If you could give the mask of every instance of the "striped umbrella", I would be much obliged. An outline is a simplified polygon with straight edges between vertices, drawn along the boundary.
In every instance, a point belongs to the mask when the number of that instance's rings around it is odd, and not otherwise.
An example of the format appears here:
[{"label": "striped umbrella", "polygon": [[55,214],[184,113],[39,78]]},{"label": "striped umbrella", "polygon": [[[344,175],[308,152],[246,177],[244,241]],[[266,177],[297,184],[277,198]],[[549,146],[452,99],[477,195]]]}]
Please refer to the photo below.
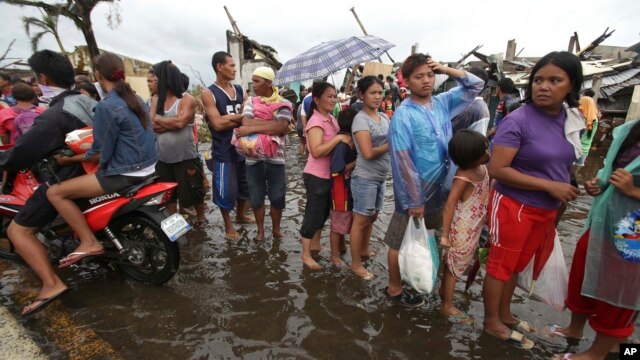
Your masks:
[{"label": "striped umbrella", "polygon": [[374,36],[363,36],[361,37],[351,37],[322,43],[314,47],[286,62],[278,72],[274,84],[279,85],[288,84],[297,80],[300,81],[324,77],[336,71],[358,64],[379,58],[385,51],[396,46],[386,41]]}]

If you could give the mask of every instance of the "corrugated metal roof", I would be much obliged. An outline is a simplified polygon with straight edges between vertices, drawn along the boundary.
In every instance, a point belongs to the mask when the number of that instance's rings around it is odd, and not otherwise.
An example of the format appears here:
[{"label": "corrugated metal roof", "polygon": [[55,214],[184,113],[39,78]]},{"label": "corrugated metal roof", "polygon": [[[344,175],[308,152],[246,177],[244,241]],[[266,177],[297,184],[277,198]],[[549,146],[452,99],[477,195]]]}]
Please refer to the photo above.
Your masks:
[{"label": "corrugated metal roof", "polygon": [[[603,77],[602,82],[601,88],[616,85],[626,81],[636,76],[640,72],[640,68],[633,68],[635,69],[630,69],[614,74]],[[593,84],[593,78],[588,80],[584,81],[582,85],[582,89],[587,89],[592,88]]]},{"label": "corrugated metal roof", "polygon": [[603,92],[608,96],[610,96],[625,88],[633,86],[638,85],[640,84],[640,75],[636,75],[636,76],[623,82],[605,88],[601,88],[601,92]]}]

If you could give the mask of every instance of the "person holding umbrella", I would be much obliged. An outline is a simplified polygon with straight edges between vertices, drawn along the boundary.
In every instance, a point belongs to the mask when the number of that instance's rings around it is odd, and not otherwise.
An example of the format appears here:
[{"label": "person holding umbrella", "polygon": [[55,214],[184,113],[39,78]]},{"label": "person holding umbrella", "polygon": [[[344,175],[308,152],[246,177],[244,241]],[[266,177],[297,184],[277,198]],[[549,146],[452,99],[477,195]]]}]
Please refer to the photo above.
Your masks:
[{"label": "person holding umbrella", "polygon": [[517,319],[511,312],[510,305],[519,272],[523,271],[535,255],[534,272],[541,270],[553,248],[557,210],[563,202],[574,200],[580,193],[579,189],[570,184],[570,172],[573,162],[581,155],[580,132],[585,126],[577,110],[580,89],[583,79],[581,63],[576,56],[568,52],[552,52],[543,57],[532,69],[526,91],[525,105],[507,116],[495,134],[489,169],[490,176],[496,180],[489,207],[489,221],[491,246],[486,268],[487,275],[483,287],[483,298],[485,310],[484,331],[515,346],[525,349],[531,349],[535,344],[521,333],[536,331],[526,321]]}]

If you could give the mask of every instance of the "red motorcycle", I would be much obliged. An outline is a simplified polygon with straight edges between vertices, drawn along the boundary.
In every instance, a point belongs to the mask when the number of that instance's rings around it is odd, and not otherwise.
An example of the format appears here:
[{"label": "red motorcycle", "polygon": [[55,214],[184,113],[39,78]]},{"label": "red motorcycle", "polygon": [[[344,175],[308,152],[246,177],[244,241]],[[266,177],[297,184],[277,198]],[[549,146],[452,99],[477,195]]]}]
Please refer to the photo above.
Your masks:
[{"label": "red motorcycle", "polygon": [[[77,201],[90,227],[96,234],[106,251],[102,254],[90,259],[113,265],[135,280],[153,284],[162,284],[171,279],[178,269],[180,260],[179,248],[177,242],[191,227],[180,214],[169,215],[164,206],[177,186],[177,183],[155,182],[155,178],[151,178],[146,181],[119,193],[106,194],[94,198]],[[29,170],[21,171],[10,177],[4,174],[0,194],[0,258],[12,260],[21,260],[7,236],[7,226],[39,185],[37,181]],[[75,250],[79,243],[72,231],[62,218],[58,217],[55,221],[41,230],[39,236],[47,248],[50,259],[53,264],[58,264],[59,260]]]}]

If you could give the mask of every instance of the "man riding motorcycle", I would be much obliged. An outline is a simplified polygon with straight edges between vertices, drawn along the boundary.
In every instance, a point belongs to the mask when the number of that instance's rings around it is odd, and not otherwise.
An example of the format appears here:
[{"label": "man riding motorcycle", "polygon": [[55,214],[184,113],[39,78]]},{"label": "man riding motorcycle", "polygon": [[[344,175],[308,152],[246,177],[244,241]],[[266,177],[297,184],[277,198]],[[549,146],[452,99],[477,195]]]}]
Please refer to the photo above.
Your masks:
[{"label": "man riding motorcycle", "polygon": [[58,276],[49,262],[45,247],[36,237],[38,230],[55,219],[58,213],[48,200],[46,194],[49,184],[68,179],[84,174],[81,164],[75,163],[54,168],[53,173],[38,171],[42,168],[55,163],[51,156],[65,147],[65,135],[71,131],[92,125],[93,107],[98,103],[89,97],[81,95],[78,91],[70,90],[74,83],[74,73],[72,65],[64,55],[48,50],[35,52],[27,61],[35,74],[39,87],[46,93],[54,96],[47,110],[37,117],[32,128],[20,138],[12,149],[0,154],[0,170],[20,170],[31,167],[36,174],[41,174],[39,179],[42,184],[27,201],[24,207],[20,210],[7,229],[7,235],[24,261],[33,269],[41,280],[43,285],[36,299],[24,308],[22,314],[26,315],[42,308],[68,289],[64,283]]}]

